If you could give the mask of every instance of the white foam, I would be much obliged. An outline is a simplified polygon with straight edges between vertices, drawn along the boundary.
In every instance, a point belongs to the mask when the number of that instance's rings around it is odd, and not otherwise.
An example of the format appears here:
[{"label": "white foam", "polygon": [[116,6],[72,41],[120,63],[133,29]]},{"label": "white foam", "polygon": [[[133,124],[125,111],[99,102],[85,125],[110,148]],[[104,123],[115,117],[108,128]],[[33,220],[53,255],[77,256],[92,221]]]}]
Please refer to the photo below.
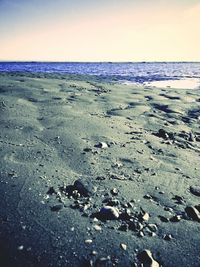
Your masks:
[{"label": "white foam", "polygon": [[165,88],[182,89],[200,89],[200,79],[194,78],[190,78],[186,79],[174,80],[156,81],[143,83],[146,85],[149,86],[154,86],[158,88]]}]

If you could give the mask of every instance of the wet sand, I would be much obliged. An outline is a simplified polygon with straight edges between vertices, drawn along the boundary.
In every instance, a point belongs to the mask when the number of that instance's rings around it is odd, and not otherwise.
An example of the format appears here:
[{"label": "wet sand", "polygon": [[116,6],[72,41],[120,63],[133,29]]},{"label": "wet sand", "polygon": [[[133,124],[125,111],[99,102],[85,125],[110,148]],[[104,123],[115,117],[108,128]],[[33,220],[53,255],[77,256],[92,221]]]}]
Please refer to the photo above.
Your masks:
[{"label": "wet sand", "polygon": [[200,266],[199,246],[200,196],[199,174],[200,136],[200,90],[141,87],[131,85],[123,85],[85,76],[50,74],[0,73],[0,80],[0,219],[0,265],[4,267],[77,266],[137,266],[196,267]]}]

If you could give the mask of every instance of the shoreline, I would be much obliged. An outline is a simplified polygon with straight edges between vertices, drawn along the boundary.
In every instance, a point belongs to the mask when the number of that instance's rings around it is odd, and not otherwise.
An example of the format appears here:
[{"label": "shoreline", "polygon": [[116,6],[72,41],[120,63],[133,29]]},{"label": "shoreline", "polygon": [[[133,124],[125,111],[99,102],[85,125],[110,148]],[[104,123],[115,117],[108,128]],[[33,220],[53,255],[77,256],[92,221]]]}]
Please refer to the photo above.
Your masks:
[{"label": "shoreline", "polygon": [[54,77],[64,79],[67,77],[68,80],[70,78],[75,79],[84,79],[90,81],[94,81],[105,82],[113,84],[119,84],[123,85],[139,87],[148,89],[152,88],[163,89],[170,89],[175,90],[179,89],[180,90],[182,89],[187,90],[200,89],[200,78],[191,78],[193,77],[185,78],[179,78],[175,79],[169,78],[158,80],[146,81],[140,82],[128,80],[123,80],[116,77],[118,76],[112,75],[114,76],[104,75],[75,74],[71,73],[71,74],[63,72],[46,72],[38,71],[40,72],[22,71],[0,71],[1,76],[2,75],[9,75],[13,76],[13,75],[33,77],[46,77],[46,78],[50,77]]}]

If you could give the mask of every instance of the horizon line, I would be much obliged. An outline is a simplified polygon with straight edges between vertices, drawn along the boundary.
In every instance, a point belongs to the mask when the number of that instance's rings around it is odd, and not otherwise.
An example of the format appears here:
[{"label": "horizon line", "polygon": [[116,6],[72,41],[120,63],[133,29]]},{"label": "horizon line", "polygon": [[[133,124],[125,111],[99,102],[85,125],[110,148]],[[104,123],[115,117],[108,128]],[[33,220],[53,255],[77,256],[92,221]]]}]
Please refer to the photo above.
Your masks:
[{"label": "horizon line", "polygon": [[160,60],[156,61],[152,60],[146,61],[147,60],[141,61],[109,61],[111,60],[105,61],[107,60],[99,61],[66,61],[62,60],[58,61],[44,60],[1,60],[0,58],[0,63],[200,63],[200,62],[198,59],[197,61],[191,60],[182,60],[184,61],[178,60],[177,61],[171,60]]}]

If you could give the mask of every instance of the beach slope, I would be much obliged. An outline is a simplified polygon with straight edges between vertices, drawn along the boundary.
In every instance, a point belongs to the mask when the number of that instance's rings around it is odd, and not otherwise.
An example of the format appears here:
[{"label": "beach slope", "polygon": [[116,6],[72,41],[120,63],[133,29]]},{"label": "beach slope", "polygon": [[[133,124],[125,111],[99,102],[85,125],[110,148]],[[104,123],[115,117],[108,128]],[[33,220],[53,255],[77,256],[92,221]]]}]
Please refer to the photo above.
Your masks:
[{"label": "beach slope", "polygon": [[200,265],[199,249],[200,213],[199,157],[200,153],[200,91],[196,90],[167,88],[163,89],[130,85],[124,85],[106,81],[96,77],[54,74],[0,73],[0,80],[0,244],[0,263],[1,267],[82,266],[148,266],[187,267]]}]

